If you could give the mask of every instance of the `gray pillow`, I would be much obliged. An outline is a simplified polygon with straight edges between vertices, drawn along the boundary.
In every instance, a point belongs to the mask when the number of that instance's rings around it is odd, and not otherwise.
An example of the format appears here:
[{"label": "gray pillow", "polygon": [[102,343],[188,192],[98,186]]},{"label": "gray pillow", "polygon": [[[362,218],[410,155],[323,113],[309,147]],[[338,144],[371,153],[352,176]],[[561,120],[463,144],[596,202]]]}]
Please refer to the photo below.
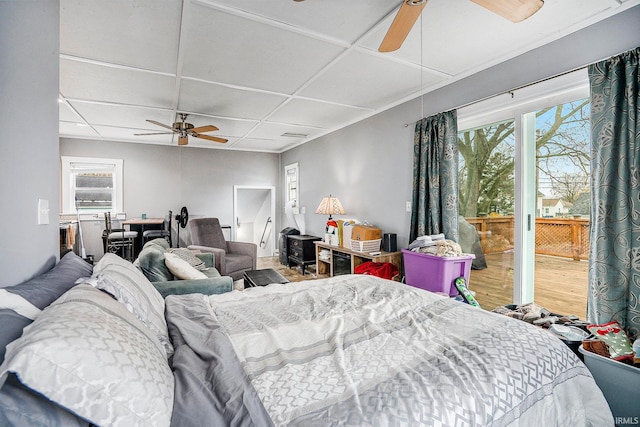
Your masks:
[{"label": "gray pillow", "polygon": [[[12,294],[12,302],[5,298],[0,298],[0,347],[0,364],[4,360],[6,345],[21,336],[23,328],[31,323],[37,316],[37,309],[41,310],[48,306],[68,290],[73,287],[78,279],[91,276],[93,267],[73,252],[69,252],[61,258],[60,262],[47,272],[37,276],[20,284],[0,289],[6,295]],[[31,308],[30,312],[35,314],[29,315],[22,311],[14,305],[9,303],[22,300],[22,308]]]},{"label": "gray pillow", "polygon": [[90,277],[94,268],[73,252],[67,252],[51,270],[15,286],[1,288],[7,291],[21,296],[35,306],[42,310],[53,302],[74,285],[77,279],[84,277]]}]

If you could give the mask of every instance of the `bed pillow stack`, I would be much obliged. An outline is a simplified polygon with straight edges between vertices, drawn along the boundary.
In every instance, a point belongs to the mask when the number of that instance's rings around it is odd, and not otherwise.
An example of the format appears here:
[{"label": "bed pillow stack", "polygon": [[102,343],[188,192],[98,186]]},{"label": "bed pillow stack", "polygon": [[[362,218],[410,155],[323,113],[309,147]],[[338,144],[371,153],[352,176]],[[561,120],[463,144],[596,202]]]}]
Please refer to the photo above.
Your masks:
[{"label": "bed pillow stack", "polygon": [[47,399],[49,406],[25,408],[25,402],[0,395],[0,409],[21,421],[24,414],[39,416],[42,426],[59,417],[62,408],[95,425],[140,425],[169,426],[173,404],[174,382],[168,359],[173,353],[164,316],[164,299],[139,269],[129,262],[113,254],[106,254],[94,268],[92,277],[78,281],[78,285],[66,293],[38,315],[36,321],[26,328],[22,337],[7,346],[5,363],[0,367],[0,389],[6,380],[9,386],[17,382]]},{"label": "bed pillow stack", "polygon": [[[58,405],[95,425],[130,426],[169,426],[172,412],[174,387],[173,375],[167,362],[165,349],[154,333],[124,306],[105,293],[87,284],[80,284],[65,294],[44,311],[33,324],[27,327],[22,338],[9,345],[6,360],[0,372],[0,381],[4,381],[9,373],[14,374],[22,384]],[[3,411],[14,420],[24,414],[37,418],[46,426],[56,407],[29,408],[19,401],[13,406],[3,407]],[[35,421],[31,417],[29,426]]]}]

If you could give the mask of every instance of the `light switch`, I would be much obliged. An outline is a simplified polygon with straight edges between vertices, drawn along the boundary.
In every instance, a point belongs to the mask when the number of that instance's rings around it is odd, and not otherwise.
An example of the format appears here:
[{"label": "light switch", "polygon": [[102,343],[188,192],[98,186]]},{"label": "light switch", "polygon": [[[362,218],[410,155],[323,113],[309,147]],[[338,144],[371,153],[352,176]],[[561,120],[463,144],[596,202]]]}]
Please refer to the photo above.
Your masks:
[{"label": "light switch", "polygon": [[49,201],[45,199],[38,199],[38,224],[40,225],[44,225],[49,224]]},{"label": "light switch", "polygon": [[412,202],[410,201],[406,201],[406,212],[411,212],[412,210]]}]

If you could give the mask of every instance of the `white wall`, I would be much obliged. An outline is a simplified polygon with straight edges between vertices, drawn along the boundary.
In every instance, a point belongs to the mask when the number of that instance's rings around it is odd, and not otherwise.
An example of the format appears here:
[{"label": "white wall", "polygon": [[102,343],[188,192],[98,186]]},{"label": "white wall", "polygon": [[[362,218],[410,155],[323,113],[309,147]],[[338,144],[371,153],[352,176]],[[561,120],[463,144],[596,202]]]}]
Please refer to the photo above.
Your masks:
[{"label": "white wall", "polygon": [[[59,154],[69,156],[120,158],[124,159],[124,209],[128,217],[139,217],[144,212],[149,217],[162,217],[171,209],[176,216],[183,205],[188,207],[190,217],[217,217],[222,224],[233,224],[233,185],[276,186],[279,178],[279,155],[273,154],[184,147],[61,138]],[[101,234],[104,227],[103,221],[82,221],[83,233],[87,254],[96,255],[96,260],[102,255]],[[181,247],[191,243],[188,224],[186,229],[180,229]],[[175,220],[172,225],[175,238],[176,226]]]},{"label": "white wall", "polygon": [[[423,117],[450,110],[472,102],[587,65],[636,47],[640,45],[640,5],[585,29],[428,94],[424,95],[422,106],[419,98],[282,154],[282,165],[299,162],[300,174],[300,202],[306,209],[307,233],[322,236],[326,220],[325,216],[313,214],[323,196],[332,194],[340,199],[348,214],[334,218],[355,218],[368,221],[387,232],[398,233],[398,247],[406,247],[408,243],[411,217],[405,210],[406,201],[411,200],[412,186],[413,134],[416,121]],[[278,228],[295,225],[288,222],[287,217],[281,214],[282,222]],[[284,186],[284,175],[279,185]],[[279,205],[285,204],[281,198]]]},{"label": "white wall", "polygon": [[[0,246],[0,287],[16,284],[53,266],[59,255],[58,199],[58,132],[59,28],[59,2],[55,0],[0,1],[0,223],[2,227]],[[37,225],[38,198],[48,200],[51,212],[48,225]]]}]

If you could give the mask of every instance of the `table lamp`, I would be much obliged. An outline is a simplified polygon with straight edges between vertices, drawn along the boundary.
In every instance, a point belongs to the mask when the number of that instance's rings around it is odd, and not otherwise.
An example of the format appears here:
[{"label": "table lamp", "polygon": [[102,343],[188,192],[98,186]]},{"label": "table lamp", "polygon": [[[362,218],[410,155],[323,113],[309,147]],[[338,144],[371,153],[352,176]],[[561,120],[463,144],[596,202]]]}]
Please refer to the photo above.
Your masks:
[{"label": "table lamp", "polygon": [[326,224],[325,237],[324,241],[331,244],[338,247],[339,243],[338,225],[337,222],[332,219],[332,214],[345,214],[345,211],[339,200],[331,196],[327,197],[324,197],[316,210],[316,214],[330,215]]},{"label": "table lamp", "polygon": [[331,196],[327,197],[324,197],[315,212],[317,214],[322,214],[329,215],[328,221],[333,220],[331,215],[335,214],[339,214],[343,215],[346,213],[343,207],[338,199]]}]

